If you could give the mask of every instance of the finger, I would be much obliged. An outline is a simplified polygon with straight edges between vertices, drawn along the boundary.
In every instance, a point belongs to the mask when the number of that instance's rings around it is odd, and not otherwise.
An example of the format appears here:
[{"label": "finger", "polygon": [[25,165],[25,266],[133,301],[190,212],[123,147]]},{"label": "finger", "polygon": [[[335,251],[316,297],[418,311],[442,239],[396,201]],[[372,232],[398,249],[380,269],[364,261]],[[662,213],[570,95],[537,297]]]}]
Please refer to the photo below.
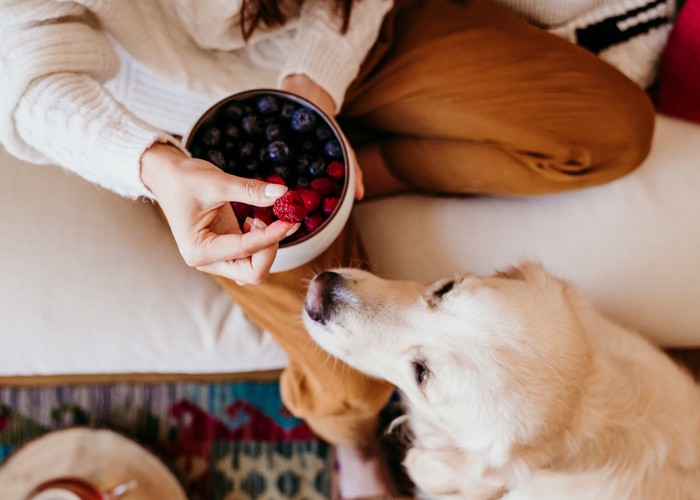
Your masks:
[{"label": "finger", "polygon": [[[269,275],[270,270],[276,256],[279,245],[274,244],[257,252],[249,257],[235,260],[218,262],[198,267],[198,270],[212,274],[220,275],[233,280],[240,286],[244,286],[248,284],[259,284],[264,282]],[[251,231],[259,231],[266,227],[262,221],[255,220],[251,227]]]},{"label": "finger", "polygon": [[[276,244],[261,250],[251,255],[249,259],[251,271],[253,276],[266,279],[268,275],[277,254],[279,244]],[[251,232],[256,232],[264,229],[266,226],[263,222],[255,219],[251,227]]]},{"label": "finger", "polygon": [[[268,276],[278,250],[278,244],[269,246],[246,258],[238,259],[234,261],[229,261],[217,262],[196,268],[201,271],[219,275],[232,279],[240,286],[244,286],[248,284],[259,284],[265,281]],[[250,225],[250,231],[258,231],[263,230],[267,227],[265,223],[257,219],[253,219]]]},{"label": "finger", "polygon": [[359,201],[363,199],[365,193],[365,189],[363,179],[363,173],[361,169],[357,163],[355,163],[355,199]]},{"label": "finger", "polygon": [[[251,257],[229,261],[223,261],[209,264],[202,266],[197,266],[197,270],[211,274],[218,275],[232,280],[241,286],[259,284],[265,281],[269,274],[269,268],[255,270],[252,266],[251,261]],[[277,244],[272,250],[276,252]]]},{"label": "finger", "polygon": [[244,178],[228,174],[219,170],[220,179],[216,182],[211,184],[214,190],[211,194],[214,202],[231,201],[237,201],[260,207],[273,205],[274,201],[286,192],[288,188],[282,184],[269,183],[255,179]]},{"label": "finger", "polygon": [[210,232],[206,240],[199,242],[194,252],[196,256],[190,264],[196,267],[220,261],[234,260],[248,257],[271,245],[275,245],[280,241],[297,230],[301,224],[278,220],[269,226],[243,234],[230,234],[218,235]]}]

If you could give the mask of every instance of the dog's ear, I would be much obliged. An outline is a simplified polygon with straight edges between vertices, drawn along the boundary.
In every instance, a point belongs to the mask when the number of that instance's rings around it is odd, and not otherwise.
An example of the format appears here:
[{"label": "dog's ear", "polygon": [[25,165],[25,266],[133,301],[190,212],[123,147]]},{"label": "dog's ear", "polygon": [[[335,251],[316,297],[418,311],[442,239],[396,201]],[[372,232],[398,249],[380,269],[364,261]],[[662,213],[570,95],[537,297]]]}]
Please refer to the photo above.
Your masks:
[{"label": "dog's ear", "polygon": [[539,261],[525,261],[498,272],[494,276],[510,279],[515,279],[523,281],[530,280],[534,282],[543,282],[552,278],[544,266]]},{"label": "dog's ear", "polygon": [[519,280],[523,281],[527,279],[526,275],[523,272],[518,266],[512,266],[506,269],[495,272],[494,276],[497,277],[509,279]]},{"label": "dog's ear", "polygon": [[553,278],[543,264],[538,261],[526,261],[519,264],[517,267],[521,274],[527,279],[537,282],[543,282]]},{"label": "dog's ear", "polygon": [[514,268],[520,273],[524,280],[541,285],[545,285],[553,282],[558,284],[563,292],[571,303],[577,307],[580,307],[581,299],[576,288],[567,280],[554,275],[539,261],[525,261]]}]

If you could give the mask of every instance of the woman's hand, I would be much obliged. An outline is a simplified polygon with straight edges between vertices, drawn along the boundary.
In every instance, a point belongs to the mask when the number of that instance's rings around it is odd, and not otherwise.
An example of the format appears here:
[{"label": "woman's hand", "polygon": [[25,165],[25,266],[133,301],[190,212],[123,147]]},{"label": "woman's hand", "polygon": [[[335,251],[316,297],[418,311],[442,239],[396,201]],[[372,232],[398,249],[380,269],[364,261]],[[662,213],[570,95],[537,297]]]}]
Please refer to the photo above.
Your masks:
[{"label": "woman's hand", "polygon": [[204,160],[190,158],[174,146],[158,143],[150,147],[142,156],[141,167],[141,176],[144,183],[153,193],[167,220],[180,252],[186,263],[199,270],[232,279],[242,284],[255,284],[263,282],[267,277],[281,240],[298,229],[298,224],[278,220],[268,226],[258,219],[246,221],[251,229],[244,234],[230,204],[231,200],[258,206],[271,206],[276,198],[285,192],[287,187],[229,175]]},{"label": "woman's hand", "polygon": [[[299,96],[313,103],[325,113],[335,124],[338,130],[341,130],[336,121],[335,122],[336,108],[335,103],[331,96],[321,87],[308,77],[302,74],[294,74],[286,77],[281,84],[281,89]],[[354,151],[346,139],[344,138],[348,153],[351,157],[351,161],[355,166],[356,181],[355,198],[358,200],[363,199],[365,190],[362,171],[359,165]]]}]

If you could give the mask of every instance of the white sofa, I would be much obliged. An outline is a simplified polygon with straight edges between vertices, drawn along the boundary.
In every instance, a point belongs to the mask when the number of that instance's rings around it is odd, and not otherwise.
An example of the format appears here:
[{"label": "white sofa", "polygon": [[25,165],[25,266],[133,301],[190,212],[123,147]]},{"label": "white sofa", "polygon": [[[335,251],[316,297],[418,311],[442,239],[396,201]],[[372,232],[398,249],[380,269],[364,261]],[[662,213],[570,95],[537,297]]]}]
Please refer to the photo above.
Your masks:
[{"label": "white sofa", "polygon": [[[287,359],[267,334],[255,329],[208,277],[184,265],[168,232],[148,202],[124,200],[56,167],[27,165],[0,151],[0,267],[0,376],[69,374],[142,373],[225,373],[283,368]],[[454,198],[408,195],[357,204],[355,214],[376,271],[383,276],[427,281],[461,271],[489,272],[527,258],[539,259],[558,275],[576,284],[582,293],[607,314],[664,346],[700,347],[700,125],[659,116],[652,153],[639,170],[609,185],[557,196],[515,199],[470,197]]]}]

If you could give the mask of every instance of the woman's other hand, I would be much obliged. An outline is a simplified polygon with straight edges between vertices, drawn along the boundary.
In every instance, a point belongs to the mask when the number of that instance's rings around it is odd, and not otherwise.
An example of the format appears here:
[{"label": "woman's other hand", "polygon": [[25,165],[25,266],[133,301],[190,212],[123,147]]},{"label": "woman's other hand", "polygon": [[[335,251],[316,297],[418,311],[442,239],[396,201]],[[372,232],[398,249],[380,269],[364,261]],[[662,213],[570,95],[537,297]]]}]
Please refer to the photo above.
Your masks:
[{"label": "woman's other hand", "polygon": [[248,222],[250,230],[244,233],[237,220],[230,203],[236,201],[262,207],[269,206],[287,190],[285,186],[229,175],[207,161],[187,157],[183,152],[171,145],[156,143],[143,154],[141,164],[141,178],[154,195],[166,218],[181,254],[187,264],[201,271],[222,276],[236,281],[240,284],[257,284],[265,281],[276,255],[280,241],[297,230],[300,225],[278,220],[268,226],[256,219]]},{"label": "woman's other hand", "polygon": [[[321,87],[308,77],[302,74],[296,74],[285,77],[280,86],[281,90],[286,91],[301,97],[313,103],[325,113],[335,124],[337,129],[342,131],[335,120],[336,112],[336,104],[330,95]],[[343,138],[352,162],[355,166],[356,181],[355,198],[358,200],[363,199],[365,190],[362,171],[357,160],[356,155],[353,149],[345,138]]]}]

